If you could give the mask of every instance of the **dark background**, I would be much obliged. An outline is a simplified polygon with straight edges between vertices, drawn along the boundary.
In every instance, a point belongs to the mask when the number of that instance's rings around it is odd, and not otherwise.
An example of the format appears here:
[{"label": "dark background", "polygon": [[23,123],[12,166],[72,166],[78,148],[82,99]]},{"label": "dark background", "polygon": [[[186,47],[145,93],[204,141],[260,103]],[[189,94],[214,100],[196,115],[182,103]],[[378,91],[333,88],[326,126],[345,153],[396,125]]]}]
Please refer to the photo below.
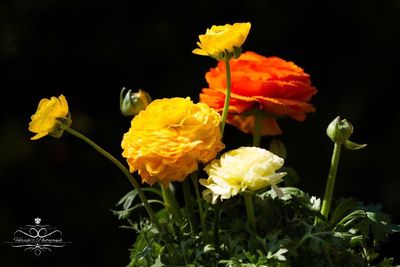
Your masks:
[{"label": "dark background", "polygon": [[[36,257],[6,244],[0,243],[0,266],[125,266],[128,262],[128,249],[134,240],[134,233],[118,227],[123,224],[109,210],[115,208],[115,204],[131,187],[119,170],[81,141],[67,134],[60,139],[48,137],[35,141],[29,141],[28,123],[41,98],[64,94],[68,99],[74,128],[82,132],[122,160],[120,142],[129,125],[129,118],[119,115],[119,92],[122,87],[146,89],[154,98],[188,96],[197,102],[200,89],[206,85],[204,77],[205,72],[216,64],[215,60],[191,54],[199,35],[212,25],[248,21],[253,24],[244,48],[268,56],[278,56],[291,61],[304,68],[319,91],[311,101],[318,110],[301,123],[287,119],[280,122],[284,135],[280,138],[286,143],[288,151],[287,164],[295,168],[301,177],[299,188],[322,198],[333,144],[325,135],[326,125],[339,114],[355,125],[354,141],[369,144],[366,149],[359,151],[343,151],[335,191],[335,196],[351,196],[370,204],[381,203],[384,211],[392,215],[394,221],[400,224],[400,182],[398,158],[400,127],[400,115],[395,92],[398,88],[400,35],[400,1],[255,1],[219,2],[207,0],[178,4],[170,1],[136,1],[99,1],[61,0],[57,1],[3,0],[0,4],[0,66],[1,104],[0,147],[0,242],[9,241],[17,227],[33,223],[33,218],[40,216],[43,224],[49,224],[62,230],[64,239],[73,243],[52,253]],[[252,138],[227,125],[226,143],[229,148],[250,143]],[[399,265],[400,237],[396,233],[383,248],[384,254],[396,258]],[[263,138],[266,147],[270,138]]]}]

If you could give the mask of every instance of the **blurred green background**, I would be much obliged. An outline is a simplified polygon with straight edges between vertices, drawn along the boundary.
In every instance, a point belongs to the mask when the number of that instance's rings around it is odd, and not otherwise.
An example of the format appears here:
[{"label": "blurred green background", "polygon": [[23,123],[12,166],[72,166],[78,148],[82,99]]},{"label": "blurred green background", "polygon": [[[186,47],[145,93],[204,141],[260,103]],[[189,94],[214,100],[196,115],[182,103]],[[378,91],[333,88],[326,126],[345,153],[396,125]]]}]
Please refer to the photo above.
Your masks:
[{"label": "blurred green background", "polygon": [[[279,122],[285,134],[279,138],[287,144],[288,153],[287,164],[295,168],[301,177],[300,188],[322,198],[333,145],[325,134],[326,125],[339,114],[355,125],[354,141],[369,144],[365,150],[343,152],[334,196],[351,196],[370,204],[378,203],[400,224],[400,175],[398,170],[400,141],[400,116],[398,99],[395,94],[398,89],[400,33],[400,1],[255,1],[247,0],[233,2],[204,0],[199,2],[147,1],[9,0],[2,0],[0,4],[0,82],[1,87],[0,164],[0,266],[125,266],[128,262],[128,249],[135,239],[134,232],[119,228],[122,224],[111,212],[117,202],[131,187],[119,170],[81,141],[67,134],[60,139],[50,137],[31,142],[27,126],[40,98],[64,94],[69,102],[74,128],[81,131],[122,160],[120,144],[123,133],[129,129],[129,119],[119,114],[119,92],[122,87],[147,90],[154,98],[189,96],[197,102],[200,89],[206,85],[204,77],[205,72],[216,64],[215,60],[191,54],[200,34],[210,25],[249,21],[253,25],[244,48],[268,56],[277,56],[294,62],[304,68],[319,91],[312,101],[318,110],[301,123],[289,119]],[[34,217],[42,217],[42,223],[57,227],[64,233],[64,239],[72,243],[49,254],[36,257],[1,242],[9,241],[17,227],[33,223]],[[226,143],[228,148],[249,144],[252,138],[227,125]],[[397,233],[383,247],[384,254],[395,258],[400,265],[400,237]],[[266,147],[271,139],[263,138],[263,143]]]}]

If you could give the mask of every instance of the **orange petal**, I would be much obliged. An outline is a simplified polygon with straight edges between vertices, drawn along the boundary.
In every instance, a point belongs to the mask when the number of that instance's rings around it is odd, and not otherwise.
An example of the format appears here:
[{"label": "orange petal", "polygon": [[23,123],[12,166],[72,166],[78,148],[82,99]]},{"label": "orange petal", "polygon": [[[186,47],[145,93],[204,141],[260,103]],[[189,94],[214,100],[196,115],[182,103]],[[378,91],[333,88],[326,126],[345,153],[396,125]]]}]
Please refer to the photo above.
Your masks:
[{"label": "orange petal", "polygon": [[276,80],[272,81],[265,81],[254,79],[249,75],[244,76],[234,76],[232,79],[232,92],[240,95],[247,96],[263,96],[271,98],[280,98],[291,99],[301,101],[309,101],[313,95],[317,93],[316,88],[303,82],[293,81],[288,82]]},{"label": "orange petal", "polygon": [[306,117],[305,112],[314,112],[315,108],[311,104],[299,101],[294,100],[282,99],[278,99],[262,97],[256,97],[256,98],[262,106],[262,109],[270,113],[284,116],[288,116],[294,119],[299,121],[303,121]]}]

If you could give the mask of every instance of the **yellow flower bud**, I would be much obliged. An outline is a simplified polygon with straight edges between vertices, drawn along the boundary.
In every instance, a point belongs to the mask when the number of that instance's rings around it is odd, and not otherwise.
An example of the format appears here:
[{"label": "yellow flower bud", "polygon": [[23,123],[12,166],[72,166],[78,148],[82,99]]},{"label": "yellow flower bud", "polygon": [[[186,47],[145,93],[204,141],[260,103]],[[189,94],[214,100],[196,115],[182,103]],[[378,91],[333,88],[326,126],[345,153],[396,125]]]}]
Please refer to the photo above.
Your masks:
[{"label": "yellow flower bud", "polygon": [[32,140],[36,140],[45,136],[48,135],[55,137],[61,137],[65,129],[69,127],[72,121],[69,113],[68,106],[66,99],[62,94],[59,98],[53,96],[51,99],[43,98],[39,103],[37,110],[34,115],[31,116],[31,121],[29,124],[29,131],[37,134],[30,139]]},{"label": "yellow flower bud", "polygon": [[131,88],[127,91],[125,95],[124,94],[126,89],[125,87],[121,90],[120,95],[120,107],[121,113],[125,116],[133,116],[137,115],[140,111],[145,109],[151,102],[152,100],[150,95],[145,91],[141,89],[140,88],[138,92],[132,92]]}]

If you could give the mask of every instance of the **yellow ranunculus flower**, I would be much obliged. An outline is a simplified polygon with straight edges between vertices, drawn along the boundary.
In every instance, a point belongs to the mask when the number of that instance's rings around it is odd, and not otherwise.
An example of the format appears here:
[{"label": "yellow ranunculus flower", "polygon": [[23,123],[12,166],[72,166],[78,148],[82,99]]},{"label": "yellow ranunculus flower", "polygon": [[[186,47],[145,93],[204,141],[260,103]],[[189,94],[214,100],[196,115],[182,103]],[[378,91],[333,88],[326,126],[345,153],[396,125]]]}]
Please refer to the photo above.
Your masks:
[{"label": "yellow ranunculus flower", "polygon": [[59,98],[53,96],[51,99],[43,98],[39,103],[37,110],[34,115],[31,116],[31,121],[29,124],[29,131],[37,134],[30,139],[32,140],[36,140],[45,136],[50,135],[54,137],[60,137],[62,134],[65,128],[69,127],[71,123],[71,118],[70,120],[69,113],[68,104],[66,98],[62,95],[60,95]]},{"label": "yellow ranunculus flower", "polygon": [[221,138],[220,124],[221,118],[217,112],[206,105],[202,103],[194,104],[189,98],[181,98],[159,99],[154,101],[144,110],[139,113],[131,122],[131,127],[128,132],[124,134],[121,146],[124,150],[122,154],[127,160],[131,172],[138,171],[143,181],[151,185],[158,181],[167,187],[171,181],[183,181],[187,175],[198,169],[198,162],[206,163],[215,158],[218,152],[224,148]]},{"label": "yellow ranunculus flower", "polygon": [[275,171],[283,166],[284,160],[267,150],[256,147],[240,147],[240,148],[224,153],[220,159],[216,159],[206,166],[205,169],[210,178],[206,179],[200,179],[199,183],[208,188],[202,192],[204,198],[214,203],[220,198],[221,200],[230,198],[245,190],[254,191],[270,186],[280,195],[282,191],[275,185],[282,181],[282,177],[287,174],[284,172],[276,173]]},{"label": "yellow ranunculus flower", "polygon": [[226,52],[233,54],[235,52],[235,48],[237,49],[241,48],[247,37],[251,27],[251,23],[247,22],[248,23],[234,23],[233,25],[227,24],[223,26],[217,26],[213,25],[211,29],[207,29],[206,33],[204,35],[200,35],[199,38],[200,42],[196,42],[199,48],[194,49],[192,52],[195,54],[214,57],[214,58],[219,59],[224,58]]}]

